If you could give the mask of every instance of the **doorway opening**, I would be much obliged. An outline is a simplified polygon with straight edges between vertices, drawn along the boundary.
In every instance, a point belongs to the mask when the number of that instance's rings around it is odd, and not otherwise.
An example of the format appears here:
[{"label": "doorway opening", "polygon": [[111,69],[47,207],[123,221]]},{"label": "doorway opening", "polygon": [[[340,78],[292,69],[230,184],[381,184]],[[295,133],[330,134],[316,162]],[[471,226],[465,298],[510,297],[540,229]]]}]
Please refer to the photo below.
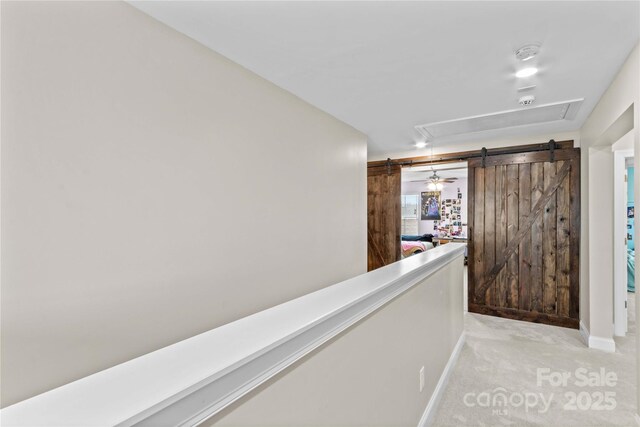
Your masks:
[{"label": "doorway opening", "polygon": [[402,258],[423,252],[439,245],[453,242],[467,242],[467,163],[462,161],[457,163],[435,164],[402,168],[401,174],[401,236]]},{"label": "doorway opening", "polygon": [[629,306],[635,292],[635,240],[634,236],[635,228],[634,179],[635,172],[634,167],[634,156],[633,143],[631,131],[617,141],[612,147],[614,154],[614,270],[614,336],[625,336],[628,331]]},{"label": "doorway opening", "polygon": [[[402,258],[415,255],[429,250],[441,245],[453,242],[468,243],[468,162],[454,162],[405,167],[401,171],[401,240]],[[464,312],[468,311],[467,285],[468,281],[467,253],[465,248],[465,266],[463,286]]]}]

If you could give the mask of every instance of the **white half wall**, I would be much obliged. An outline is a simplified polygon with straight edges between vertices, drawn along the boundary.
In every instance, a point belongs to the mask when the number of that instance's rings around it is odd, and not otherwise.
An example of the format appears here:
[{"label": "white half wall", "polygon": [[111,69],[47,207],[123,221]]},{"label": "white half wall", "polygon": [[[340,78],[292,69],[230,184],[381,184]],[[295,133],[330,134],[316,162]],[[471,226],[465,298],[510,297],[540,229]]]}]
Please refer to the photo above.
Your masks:
[{"label": "white half wall", "polygon": [[[591,224],[589,230],[591,237],[589,244],[589,253],[593,255],[588,261],[588,269],[589,281],[593,286],[594,291],[601,286],[604,290],[598,293],[598,298],[590,297],[589,302],[590,321],[589,328],[592,337],[596,337],[601,341],[605,340],[613,342],[613,259],[614,247],[613,243],[614,223],[613,207],[614,203],[613,190],[614,186],[613,173],[614,168],[613,153],[610,146],[595,146],[581,151],[588,156],[589,170],[598,172],[587,175],[589,191],[593,202],[589,204],[588,215]],[[604,291],[608,285],[609,292]]]},{"label": "white half wall", "polygon": [[[462,344],[463,324],[463,257],[459,256],[438,271],[340,335],[202,424],[208,426],[416,426],[419,422],[430,418],[448,373]],[[424,390],[420,390],[419,372],[423,366],[425,370]]]},{"label": "white half wall", "polygon": [[122,2],[1,2],[2,68],[1,261],[2,407],[366,271],[366,137],[358,131]]}]

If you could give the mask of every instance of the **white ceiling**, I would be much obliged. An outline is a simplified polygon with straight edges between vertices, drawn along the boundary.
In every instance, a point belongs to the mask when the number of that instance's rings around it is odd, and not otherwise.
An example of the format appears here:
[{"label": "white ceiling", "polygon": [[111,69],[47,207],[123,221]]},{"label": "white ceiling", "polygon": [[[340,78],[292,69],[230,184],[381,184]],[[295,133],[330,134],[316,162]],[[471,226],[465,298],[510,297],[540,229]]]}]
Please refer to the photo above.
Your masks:
[{"label": "white ceiling", "polygon": [[[580,127],[614,77],[639,37],[640,2],[589,1],[509,2],[404,2],[398,1],[310,2],[193,2],[189,1],[157,2],[130,2],[136,7],[367,134],[370,154],[410,150],[420,136],[414,129],[416,125],[490,113],[517,108],[518,87],[534,84],[538,105],[581,98],[585,100],[575,120],[522,126],[514,129],[485,131],[478,135],[459,135],[436,141],[449,144],[480,137],[484,139],[572,131]],[[531,79],[516,79],[514,73],[519,65],[513,53],[519,46],[531,42],[541,43],[541,52],[535,60],[541,71]]]}]

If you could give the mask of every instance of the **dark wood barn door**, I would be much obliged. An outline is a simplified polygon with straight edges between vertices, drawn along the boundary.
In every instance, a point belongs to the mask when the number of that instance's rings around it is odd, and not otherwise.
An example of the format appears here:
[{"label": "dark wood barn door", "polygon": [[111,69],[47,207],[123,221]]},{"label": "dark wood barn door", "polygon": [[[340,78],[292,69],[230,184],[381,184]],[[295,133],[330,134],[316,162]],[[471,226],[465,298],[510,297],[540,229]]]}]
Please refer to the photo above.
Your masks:
[{"label": "dark wood barn door", "polygon": [[561,150],[499,155],[469,160],[469,287],[468,291],[469,311],[509,318],[576,328],[579,324],[579,241],[580,219],[580,149],[559,149]]},{"label": "dark wood barn door", "polygon": [[380,167],[368,168],[367,186],[368,198],[368,272],[399,260],[401,256],[401,208],[400,204],[401,194],[401,167],[397,165],[387,165]]}]

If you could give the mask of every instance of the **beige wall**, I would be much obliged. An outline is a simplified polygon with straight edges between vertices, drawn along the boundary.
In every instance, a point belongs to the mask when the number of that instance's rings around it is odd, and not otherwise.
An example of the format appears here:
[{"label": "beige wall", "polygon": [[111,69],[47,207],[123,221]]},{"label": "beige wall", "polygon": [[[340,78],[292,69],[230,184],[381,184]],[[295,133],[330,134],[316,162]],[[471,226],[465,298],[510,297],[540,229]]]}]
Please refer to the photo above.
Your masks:
[{"label": "beige wall", "polygon": [[[462,332],[463,326],[463,257],[460,256],[431,276],[273,379],[203,424],[210,426],[382,426],[417,426],[443,370]],[[419,369],[425,367],[425,389],[419,392]]]},{"label": "beige wall", "polygon": [[2,3],[2,254],[2,406],[10,404],[214,327],[366,271],[366,136],[122,2]]},{"label": "beige wall", "polygon": [[631,106],[635,106],[634,135],[636,151],[640,146],[640,126],[638,102],[640,98],[640,83],[639,46],[636,45],[612,83],[603,95],[581,129],[582,158],[581,208],[581,320],[595,338],[613,339],[613,242],[612,238],[613,222],[613,156],[611,152],[611,144],[617,139],[610,137],[610,129],[615,128],[618,121]]}]

